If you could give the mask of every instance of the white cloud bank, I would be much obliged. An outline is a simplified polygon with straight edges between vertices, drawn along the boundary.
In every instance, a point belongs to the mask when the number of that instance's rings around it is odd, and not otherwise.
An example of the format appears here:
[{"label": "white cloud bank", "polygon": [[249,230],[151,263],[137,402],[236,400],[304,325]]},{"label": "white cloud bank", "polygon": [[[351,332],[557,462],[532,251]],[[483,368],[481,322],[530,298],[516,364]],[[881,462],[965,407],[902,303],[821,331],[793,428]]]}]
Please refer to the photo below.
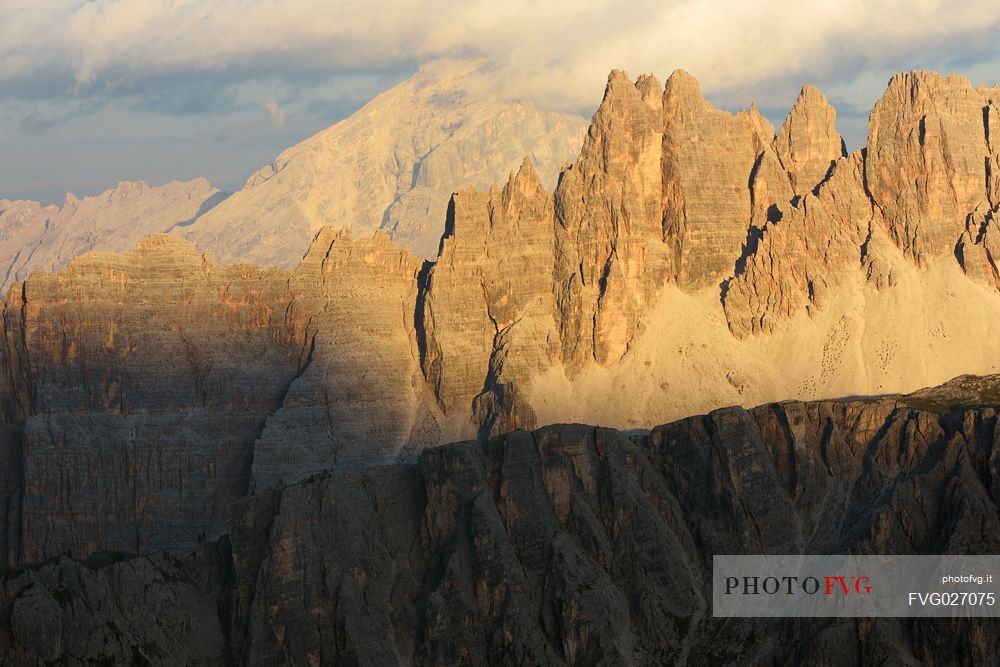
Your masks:
[{"label": "white cloud bank", "polygon": [[375,94],[414,72],[419,64],[440,57],[483,57],[497,63],[496,76],[480,82],[498,93],[530,98],[544,107],[591,113],[599,101],[609,69],[666,76],[678,66],[697,76],[710,100],[731,110],[755,101],[779,125],[803,82],[817,83],[838,107],[838,127],[852,149],[864,144],[867,112],[893,72],[915,68],[957,71],[977,81],[994,81],[1000,73],[1000,15],[995,1],[967,0],[546,0],[379,0],[0,0],[0,195],[61,201],[64,192],[97,193],[123,177],[158,182],[203,175],[230,189],[286,147],[339,119]]},{"label": "white cloud bank", "polygon": [[933,52],[940,60],[980,57],[984,51],[995,54],[1000,15],[993,3],[979,0],[780,0],[757,2],[747,0],[519,1],[363,0],[47,0],[0,0],[0,80],[22,80],[47,73],[71,74],[78,87],[108,87],[161,74],[258,70],[275,72],[352,70],[400,66],[441,56],[483,56],[498,63],[511,92],[528,95],[548,106],[579,108],[594,104],[609,68],[622,66],[634,74],[650,71],[664,76],[676,67],[686,68],[700,79],[705,89],[723,98],[752,89],[760,98],[774,82],[836,81],[868,69],[907,68]]}]

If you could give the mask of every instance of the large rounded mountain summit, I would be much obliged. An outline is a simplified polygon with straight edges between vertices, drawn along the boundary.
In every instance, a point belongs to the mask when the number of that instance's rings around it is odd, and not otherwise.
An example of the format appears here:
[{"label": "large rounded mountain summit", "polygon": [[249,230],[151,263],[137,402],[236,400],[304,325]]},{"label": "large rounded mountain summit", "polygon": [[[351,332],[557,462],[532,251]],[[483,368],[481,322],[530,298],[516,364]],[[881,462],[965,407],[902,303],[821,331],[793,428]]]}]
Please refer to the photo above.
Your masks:
[{"label": "large rounded mountain summit", "polygon": [[527,154],[535,164],[548,188],[554,187],[560,167],[574,158],[588,126],[585,117],[537,109],[530,101],[499,96],[490,84],[493,73],[484,61],[444,59],[428,63],[411,77],[374,98],[353,114],[288,149],[251,175],[243,188],[233,194],[220,191],[203,178],[153,187],[141,182],[123,182],[95,196],[77,197],[69,193],[63,206],[0,199],[0,287],[25,279],[32,270],[60,270],[74,257],[92,251],[125,252],[151,233],[167,233],[189,239],[221,261],[291,268],[299,263],[320,227],[347,228],[364,237],[379,229],[423,258],[436,256],[451,193],[468,186],[484,188],[505,179]]},{"label": "large rounded mountain summit", "polygon": [[179,233],[223,261],[246,261],[260,265],[291,268],[298,264],[320,227],[349,228],[359,236],[369,236],[379,228],[419,256],[436,257],[450,194],[466,186],[485,188],[506,178],[526,154],[531,157],[548,187],[554,187],[559,168],[574,157],[586,129],[586,119],[576,115],[541,111],[528,101],[500,98],[489,86],[489,67],[481,61],[439,60],[425,65],[412,77],[381,94],[346,119],[293,146],[251,176],[243,188]]}]

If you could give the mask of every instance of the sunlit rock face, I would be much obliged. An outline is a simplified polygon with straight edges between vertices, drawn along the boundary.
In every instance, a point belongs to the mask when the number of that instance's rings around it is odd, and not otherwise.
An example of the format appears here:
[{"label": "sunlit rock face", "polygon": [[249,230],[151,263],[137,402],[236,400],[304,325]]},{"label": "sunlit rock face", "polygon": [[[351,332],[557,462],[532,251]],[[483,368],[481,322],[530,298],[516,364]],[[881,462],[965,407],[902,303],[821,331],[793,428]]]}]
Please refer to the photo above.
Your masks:
[{"label": "sunlit rock face", "polygon": [[870,117],[866,162],[867,184],[873,200],[883,215],[890,235],[906,256],[923,265],[941,256],[951,258],[957,239],[965,229],[966,217],[981,207],[988,208],[990,186],[987,171],[990,158],[987,131],[991,102],[982,89],[973,89],[968,80],[958,76],[945,77],[932,72],[917,71],[893,76],[886,92],[875,106]]},{"label": "sunlit rock face", "polygon": [[424,66],[416,75],[379,95],[349,117],[290,148],[252,175],[242,189],[189,227],[175,231],[224,261],[248,261],[266,266],[295,267],[322,226],[345,227],[362,237],[381,229],[420,257],[436,257],[450,194],[468,186],[484,188],[503,180],[529,154],[546,184],[553,188],[559,168],[575,156],[587,124],[582,116],[540,110],[528,101],[503,98],[497,93],[498,83],[484,63],[443,59]]},{"label": "sunlit rock face", "polygon": [[381,233],[319,228],[296,268],[274,269],[222,262],[172,234],[149,237],[129,252],[85,254],[56,273],[39,272],[11,285],[2,308],[0,494],[6,559],[20,561],[109,549],[147,551],[223,534],[226,508],[235,499],[292,484],[332,468],[346,470],[415,457],[428,446],[571,421],[627,429],[644,428],[725,406],[911,391],[961,374],[999,371],[1000,298],[996,266],[996,91],[926,72],[895,77],[873,115],[868,148],[845,156],[835,128],[835,113],[819,92],[807,86],[777,133],[755,109],[732,114],[713,108],[690,75],[676,71],[663,86],[650,75],[633,80],[614,71],[575,163],[563,169],[553,192],[531,159],[517,161],[501,187],[459,190],[450,200],[435,261],[423,260]]},{"label": "sunlit rock face", "polygon": [[124,181],[99,195],[80,198],[68,193],[64,204],[43,206],[38,202],[0,199],[0,287],[4,292],[14,282],[23,280],[33,271],[41,270],[54,271],[63,268],[75,257],[93,251],[129,252],[138,241],[154,233],[162,233],[191,223],[198,216],[226,197],[204,178],[185,182],[173,182],[162,186],[152,187],[143,182]]}]

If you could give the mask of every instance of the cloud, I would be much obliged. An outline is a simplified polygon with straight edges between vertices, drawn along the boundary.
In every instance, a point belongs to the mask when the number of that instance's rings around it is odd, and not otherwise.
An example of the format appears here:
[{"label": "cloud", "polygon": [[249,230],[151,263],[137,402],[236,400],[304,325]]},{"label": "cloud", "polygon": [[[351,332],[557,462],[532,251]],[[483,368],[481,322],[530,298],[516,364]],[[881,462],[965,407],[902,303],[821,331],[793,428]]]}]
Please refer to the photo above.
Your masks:
[{"label": "cloud", "polygon": [[77,119],[93,115],[103,109],[104,103],[99,100],[50,100],[46,102],[30,104],[16,103],[0,104],[0,113],[10,114],[11,118],[18,117],[16,127],[19,132],[28,135],[40,136],[48,134],[55,128]]},{"label": "cloud", "polygon": [[331,124],[427,62],[442,57],[485,58],[495,65],[479,84],[491,93],[530,99],[544,107],[590,114],[598,104],[609,69],[666,76],[677,67],[693,73],[712,102],[732,110],[755,101],[779,124],[803,82],[818,84],[839,110],[838,126],[852,148],[864,144],[867,112],[893,72],[915,68],[958,71],[977,81],[996,77],[1000,69],[1000,12],[981,0],[681,0],[549,0],[545,2],[477,0],[384,0],[377,4],[353,0],[0,0],[0,132],[8,159],[0,165],[1,195],[60,196],[65,190],[86,191],[99,180],[102,188],[122,178],[187,178],[201,173],[232,187],[287,146]]},{"label": "cloud", "polygon": [[873,69],[906,68],[911,61],[945,62],[948,58],[977,60],[981,52],[995,53],[1000,15],[991,4],[975,0],[780,0],[762,3],[745,0],[636,0],[626,5],[617,0],[529,2],[384,0],[375,11],[371,3],[321,0],[67,0],[9,1],[0,8],[0,80],[70,74],[76,89],[113,89],[156,75],[267,71],[343,71],[398,67],[442,56],[482,56],[497,62],[508,94],[531,97],[548,106],[566,108],[593,106],[608,70],[614,67],[665,75],[678,66],[690,70],[708,91],[725,98],[808,78],[814,82],[833,81]]},{"label": "cloud", "polygon": [[20,131],[31,134],[37,135],[41,135],[46,133],[59,123],[56,119],[42,117],[37,113],[31,113],[18,120],[17,126]]},{"label": "cloud", "polygon": [[267,98],[261,105],[262,108],[278,127],[282,129],[285,125],[286,119],[286,111],[272,98]]}]

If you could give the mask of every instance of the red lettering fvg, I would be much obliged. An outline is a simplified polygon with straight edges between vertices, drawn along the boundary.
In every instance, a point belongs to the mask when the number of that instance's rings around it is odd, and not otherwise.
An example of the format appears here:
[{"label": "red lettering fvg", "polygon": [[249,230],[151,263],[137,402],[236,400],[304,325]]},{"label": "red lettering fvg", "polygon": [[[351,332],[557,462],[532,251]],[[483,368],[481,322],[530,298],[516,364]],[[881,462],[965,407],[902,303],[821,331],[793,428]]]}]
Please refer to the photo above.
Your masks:
[{"label": "red lettering fvg", "polygon": [[857,594],[866,595],[871,592],[870,580],[868,576],[853,576],[849,578],[840,575],[836,576],[828,575],[824,577],[825,583],[824,595],[832,595],[836,593],[840,593],[846,596],[852,593]]}]

